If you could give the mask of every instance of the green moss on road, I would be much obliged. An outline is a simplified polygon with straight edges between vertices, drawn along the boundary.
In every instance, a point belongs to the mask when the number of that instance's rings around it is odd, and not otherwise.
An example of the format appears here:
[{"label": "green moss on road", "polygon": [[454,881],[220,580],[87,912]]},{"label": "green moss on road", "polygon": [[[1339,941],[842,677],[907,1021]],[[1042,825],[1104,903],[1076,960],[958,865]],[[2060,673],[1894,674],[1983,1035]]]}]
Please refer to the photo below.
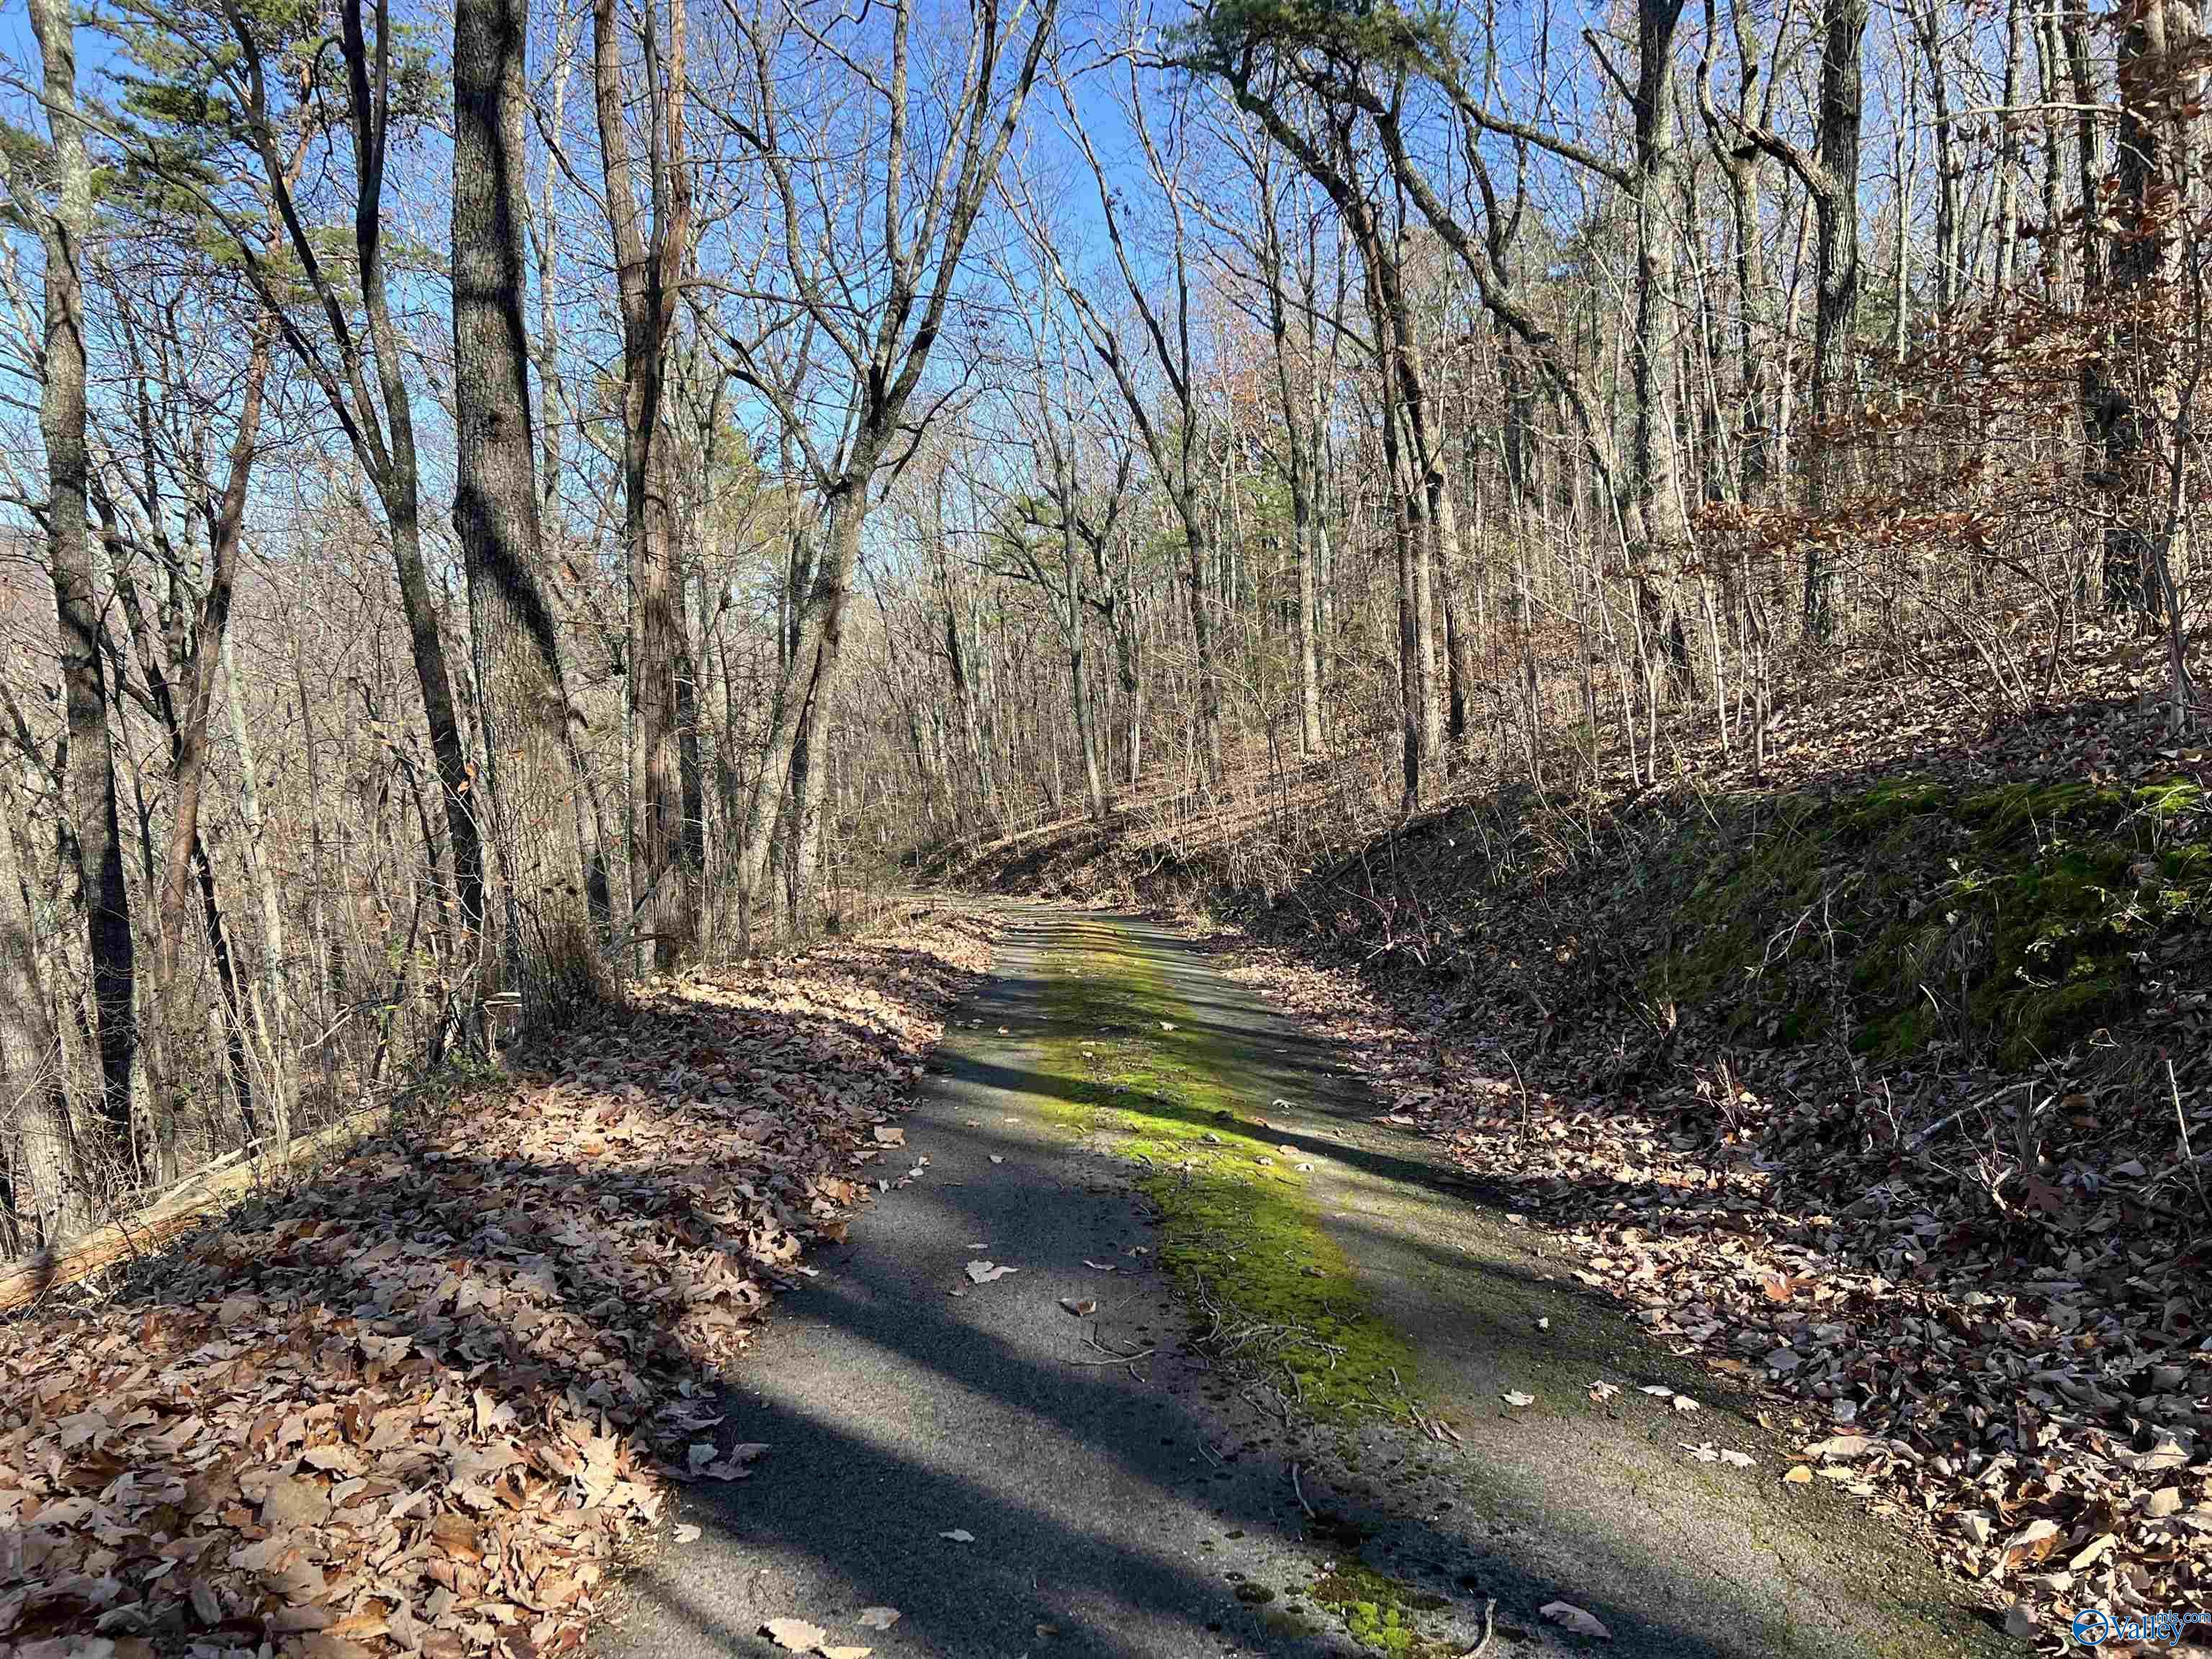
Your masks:
[{"label": "green moss on road", "polygon": [[1423,1634],[1418,1615],[1443,1608],[1449,1604],[1441,1596],[1417,1592],[1410,1586],[1372,1570],[1356,1559],[1330,1566],[1310,1588],[1311,1599],[1340,1618],[1347,1632],[1365,1648],[1396,1659],[1443,1659],[1454,1650]]},{"label": "green moss on road", "polygon": [[1344,1253],[1323,1228],[1309,1174],[1261,1121],[1267,1103],[1247,1097],[1235,1085],[1238,1060],[1231,1045],[1198,1026],[1156,963],[1121,928],[1097,921],[1046,962],[1051,1030],[1043,1065],[1060,1085],[1045,1097],[1048,1108],[1103,1150],[1138,1165],[1138,1184],[1160,1211],[1160,1255],[1218,1354],[1267,1373],[1316,1418],[1338,1420],[1361,1407],[1399,1416],[1413,1379],[1411,1346],[1367,1310]]}]

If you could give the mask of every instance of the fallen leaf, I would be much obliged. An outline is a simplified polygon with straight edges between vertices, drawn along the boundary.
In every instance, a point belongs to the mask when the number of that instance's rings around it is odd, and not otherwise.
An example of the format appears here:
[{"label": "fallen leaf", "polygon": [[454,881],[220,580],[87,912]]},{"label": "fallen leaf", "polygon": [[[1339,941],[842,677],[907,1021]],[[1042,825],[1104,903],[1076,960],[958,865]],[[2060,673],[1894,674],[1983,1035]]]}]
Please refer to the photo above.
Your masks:
[{"label": "fallen leaf", "polygon": [[877,1606],[865,1608],[858,1614],[856,1621],[864,1627],[878,1631],[887,1631],[902,1616],[900,1609],[886,1606]]},{"label": "fallen leaf", "polygon": [[2112,1551],[2117,1541],[2115,1534],[2106,1532],[2098,1535],[2069,1560],[2067,1565],[2069,1571],[2078,1572],[2094,1564]]},{"label": "fallen leaf", "polygon": [[1601,1404],[1618,1395],[1620,1391],[1618,1385],[1599,1379],[1589,1385],[1589,1395],[1593,1402]]},{"label": "fallen leaf", "polygon": [[974,1535],[963,1528],[956,1528],[940,1532],[938,1535],[941,1538],[960,1543],[971,1543],[975,1541]]},{"label": "fallen leaf", "polygon": [[794,1653],[806,1653],[827,1641],[829,1633],[824,1628],[798,1619],[784,1618],[765,1621],[760,1629],[779,1646]]},{"label": "fallen leaf", "polygon": [[2048,1557],[2056,1543],[2060,1529],[2057,1522],[2046,1516],[2032,1522],[2015,1534],[2005,1545],[2002,1558],[2006,1567],[2039,1562]]},{"label": "fallen leaf", "polygon": [[879,1125],[873,1127],[872,1135],[877,1145],[886,1146],[903,1146],[905,1143],[905,1133],[902,1127]]},{"label": "fallen leaf", "polygon": [[1737,1449],[1723,1448],[1720,1452],[1720,1458],[1723,1462],[1731,1467],[1741,1468],[1748,1468],[1754,1466],[1755,1461],[1752,1456]]},{"label": "fallen leaf", "polygon": [[1608,1627],[1584,1609],[1562,1601],[1555,1601],[1540,1607],[1540,1613],[1542,1617],[1573,1633],[1609,1641],[1612,1634]]},{"label": "fallen leaf", "polygon": [[969,1281],[977,1285],[990,1283],[1019,1271],[1016,1267],[995,1264],[987,1260],[974,1260],[967,1264],[965,1271]]},{"label": "fallen leaf", "polygon": [[1089,1317],[1096,1313],[1097,1306],[1096,1300],[1085,1299],[1061,1298],[1059,1304],[1071,1315],[1079,1317]]},{"label": "fallen leaf", "polygon": [[1534,1396],[1525,1393],[1516,1391],[1504,1391],[1500,1396],[1509,1406],[1519,1407],[1534,1404]]},{"label": "fallen leaf", "polygon": [[696,1524],[681,1523],[675,1527],[673,1532],[673,1541],[678,1545],[696,1542],[702,1534],[702,1530]]},{"label": "fallen leaf", "polygon": [[2154,1445],[2148,1451],[2136,1452],[2130,1449],[2114,1452],[2113,1461],[2135,1472],[2147,1474],[2160,1473],[2185,1466],[2192,1455],[2191,1448],[2187,1439],[2173,1431],[2161,1430],[2155,1434]]},{"label": "fallen leaf", "polygon": [[1110,1273],[1116,1271],[1115,1264],[1092,1261],[1085,1259],[1083,1264],[1087,1267],[1101,1272]]},{"label": "fallen leaf", "polygon": [[1810,1466],[1796,1465],[1789,1469],[1782,1478],[1784,1482],[1790,1484],[1808,1485],[1814,1478]]},{"label": "fallen leaf", "polygon": [[1871,1437],[1861,1435],[1847,1435],[1826,1439],[1804,1447],[1804,1452],[1807,1456],[1840,1461],[1849,1461],[1866,1455],[1876,1443]]}]

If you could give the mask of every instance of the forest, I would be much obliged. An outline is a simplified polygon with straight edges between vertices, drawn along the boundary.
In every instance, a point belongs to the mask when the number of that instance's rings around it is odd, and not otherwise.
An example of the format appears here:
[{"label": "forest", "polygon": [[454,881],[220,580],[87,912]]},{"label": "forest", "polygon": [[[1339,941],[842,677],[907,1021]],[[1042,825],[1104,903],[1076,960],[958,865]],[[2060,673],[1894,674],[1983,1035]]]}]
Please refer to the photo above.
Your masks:
[{"label": "forest", "polygon": [[[2202,1339],[2211,884],[2201,411],[2212,291],[2212,13],[2167,0],[31,0],[0,30],[0,1258],[52,1261],[191,1185],[279,1166],[377,1113],[452,1110],[437,1145],[575,1032],[775,1094],[806,1073],[785,1018],[828,1019],[870,1112],[914,1079],[997,922],[913,921],[952,888],[1163,906],[1247,927],[1281,1001],[1364,1054],[1403,1127],[1470,1090],[1501,1114],[1457,1153],[1538,1183],[1729,1152],[1886,1235],[1856,1261],[1934,1284],[1929,1242],[2081,1283],[2100,1249],[2165,1322],[2145,1377]],[[2160,1547],[2053,1497],[2063,1482],[1996,1504],[2063,1527],[1972,1558],[2034,1632],[2064,1544],[2168,1589],[2201,1585],[2207,1522]],[[2131,1456],[2197,1455],[2204,1375],[2136,1390]],[[876,1182],[762,1199],[792,1243]],[[726,1016],[781,1060],[704,1060]],[[886,921],[928,934],[907,969],[866,943]],[[1538,1109],[1587,1098],[1529,1175]],[[1801,1279],[1778,1256],[1742,1283],[1786,1305]],[[1591,1200],[1584,1243],[1619,1254],[1620,1214]],[[1655,1329],[1693,1348],[1720,1329],[1670,1307]],[[592,1117],[520,1146],[603,1145]],[[2109,1134],[2108,1170],[2077,1180],[2073,1152]],[[1676,1088],[1687,1131],[1634,1115]]]},{"label": "forest", "polygon": [[370,1089],[647,973],[821,927],[919,848],[1146,799],[1330,802],[1358,821],[1434,802],[1463,771],[1657,781],[1685,740],[1759,757],[1808,678],[2000,713],[2061,699],[2120,631],[2180,743],[2197,729],[2189,556],[2203,307],[2198,37],[2181,9],[1919,4],[1439,14],[1298,5],[1074,17],[1044,9],[492,11],[443,26],[377,7],[57,8],[42,3],[9,42],[7,647],[9,1225],[30,1244],[112,1194],[321,1119]]}]

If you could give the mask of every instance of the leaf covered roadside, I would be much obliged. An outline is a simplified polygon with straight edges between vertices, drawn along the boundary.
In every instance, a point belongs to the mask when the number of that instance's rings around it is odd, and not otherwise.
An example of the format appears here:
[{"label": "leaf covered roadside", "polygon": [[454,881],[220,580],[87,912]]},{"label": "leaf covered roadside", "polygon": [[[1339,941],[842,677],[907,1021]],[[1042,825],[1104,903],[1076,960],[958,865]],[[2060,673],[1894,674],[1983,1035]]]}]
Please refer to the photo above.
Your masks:
[{"label": "leaf covered roadside", "polygon": [[721,1414],[716,1383],[814,1237],[837,1238],[877,1175],[874,1125],[904,1104],[946,1007],[988,963],[980,923],[927,911],[870,940],[649,990],[630,1009],[569,1033],[511,1081],[372,1141],[308,1185],[240,1212],[108,1297],[36,1311],[0,1337],[0,1638],[26,1657],[276,1651],[338,1658],[405,1651],[439,1658],[574,1651],[623,1540],[659,1516],[670,1480],[743,1479],[762,1449]]},{"label": "leaf covered roadside", "polygon": [[[1925,1158],[1852,1129],[1880,1114],[1808,1050],[1743,1061],[1731,1073],[1680,1071],[1622,1091],[1614,1056],[1564,1036],[1522,1065],[1511,1047],[1528,1019],[1509,983],[1440,994],[1425,975],[1363,975],[1239,939],[1232,974],[1345,1046],[1389,1105],[1386,1121],[1441,1139],[1501,1206],[1566,1242],[1576,1279],[1617,1297],[1654,1337],[1759,1391],[1802,1437],[1803,1457],[1779,1478],[1790,1486],[1838,1484],[1881,1512],[1924,1524],[1943,1559],[2008,1612],[2008,1628],[2057,1651],[2074,1610],[2148,1611],[2212,1604],[2212,1328],[2206,1324],[2205,1237],[2212,1224],[2149,1212],[2136,1198],[2134,1147],[2157,1127],[2107,1117],[2087,1088],[2065,1103],[2080,1118],[2072,1158],[2046,1172],[2055,1204],[2000,1214],[1954,1169],[1972,1146],[1942,1143]],[[2212,1097],[2185,1066],[2179,1099],[2201,1151],[2212,1139]],[[1984,1074],[1956,1079],[1962,1103],[1986,1091]]]}]

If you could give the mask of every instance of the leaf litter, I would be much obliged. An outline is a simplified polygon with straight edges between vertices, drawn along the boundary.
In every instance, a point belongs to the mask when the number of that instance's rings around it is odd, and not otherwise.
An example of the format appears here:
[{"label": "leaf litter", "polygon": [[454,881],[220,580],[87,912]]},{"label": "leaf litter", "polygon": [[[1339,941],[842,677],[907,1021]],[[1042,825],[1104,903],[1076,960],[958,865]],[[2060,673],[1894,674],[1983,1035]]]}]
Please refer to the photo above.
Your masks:
[{"label": "leaf litter", "polygon": [[627,1009],[583,1024],[494,1086],[425,1106],[300,1188],[262,1197],[148,1266],[15,1322],[0,1357],[0,1516],[12,1551],[0,1584],[0,1645],[148,1659],[156,1653],[526,1659],[577,1651],[619,1547],[661,1519],[672,1481],[742,1479],[769,1449],[726,1433],[719,1385],[812,1239],[836,1236],[867,1190],[886,1115],[903,1105],[946,1008],[988,964],[982,925],[941,910],[913,910],[888,934],[750,968],[647,987]]},{"label": "leaf litter", "polygon": [[[1778,1477],[1786,1485],[1833,1484],[1917,1532],[1996,1608],[2025,1607],[2048,1651],[2078,1607],[2138,1613],[2212,1602],[2212,1340],[2205,1222],[2187,1222],[2190,1190],[2161,1205],[2142,1197],[2143,1156],[2122,1153],[2194,1122],[2200,1164],[2212,1139],[2211,1042],[2179,1072],[2162,1129],[2108,1106],[2092,1078],[2061,1079],[2040,1112],[2063,1115],[2084,1151],[2021,1177],[2010,1210],[1993,1206],[1975,1171],[1973,1133],[2022,1134],[2021,1090],[1983,1070],[1962,1072],[1921,1108],[1929,1127],[1893,1134],[1884,1094],[1850,1099],[1854,1082],[1814,1050],[1734,1059],[1623,1091],[1619,1055],[1568,1047],[1550,1018],[1517,1060],[1467,1032],[1527,1030],[1528,1010],[1436,994],[1431,975],[1359,975],[1241,938],[1227,970],[1341,1045],[1392,1108],[1380,1120],[1443,1141],[1462,1167],[1518,1194],[1508,1222],[1541,1229],[1567,1247],[1575,1280],[1613,1297],[1654,1339],[1759,1394],[1806,1435],[1807,1457]],[[2200,997],[2175,1017],[2201,1033],[2208,1005]],[[1642,1391],[1686,1412],[1696,1403],[1662,1385]],[[2006,1542],[2037,1520],[2052,1530],[2022,1547]],[[1526,995],[1502,979],[1494,999]]]}]

